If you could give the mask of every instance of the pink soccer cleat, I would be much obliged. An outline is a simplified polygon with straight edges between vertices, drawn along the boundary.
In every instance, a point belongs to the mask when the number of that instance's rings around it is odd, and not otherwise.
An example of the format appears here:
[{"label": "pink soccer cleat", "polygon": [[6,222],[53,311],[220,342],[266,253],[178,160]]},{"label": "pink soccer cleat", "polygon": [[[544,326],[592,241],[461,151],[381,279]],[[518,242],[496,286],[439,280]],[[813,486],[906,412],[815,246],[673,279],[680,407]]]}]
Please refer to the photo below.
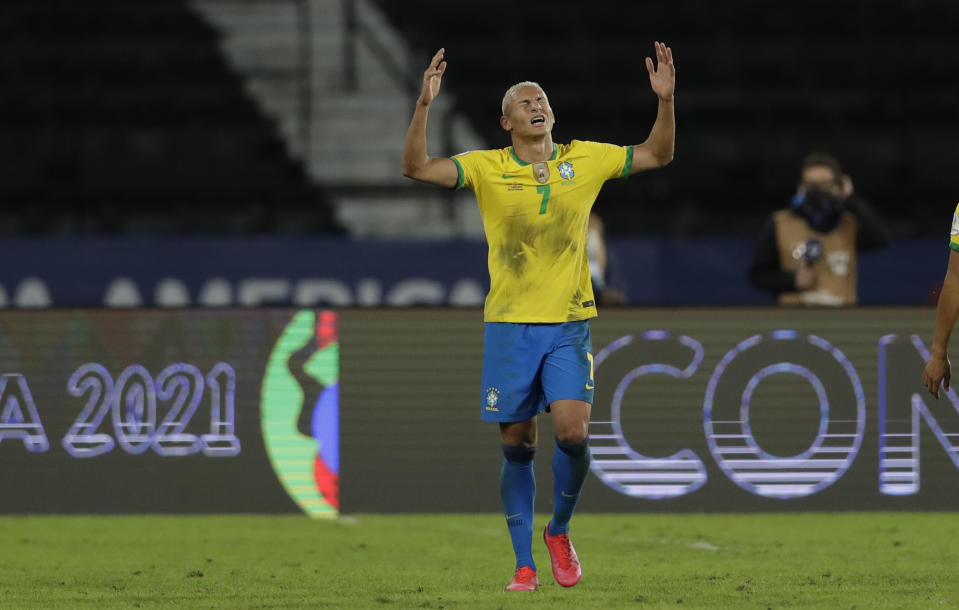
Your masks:
[{"label": "pink soccer cleat", "polygon": [[568,534],[549,535],[549,524],[547,524],[543,535],[551,560],[553,574],[556,581],[564,587],[572,587],[581,581],[581,566]]},{"label": "pink soccer cleat", "polygon": [[538,589],[539,585],[537,574],[530,566],[520,566],[517,570],[511,582],[505,588],[506,591],[534,591]]}]

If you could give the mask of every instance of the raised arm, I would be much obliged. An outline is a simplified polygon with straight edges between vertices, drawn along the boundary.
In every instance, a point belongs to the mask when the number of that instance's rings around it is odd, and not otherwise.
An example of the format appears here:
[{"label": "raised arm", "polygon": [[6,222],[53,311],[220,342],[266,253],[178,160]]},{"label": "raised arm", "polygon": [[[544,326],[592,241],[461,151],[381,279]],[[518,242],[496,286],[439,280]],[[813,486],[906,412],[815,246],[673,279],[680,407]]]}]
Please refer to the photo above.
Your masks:
[{"label": "raised arm", "polygon": [[946,274],[938,301],[934,335],[930,356],[923,374],[923,381],[928,390],[934,397],[938,398],[941,383],[948,391],[951,374],[951,366],[948,356],[948,344],[956,320],[959,315],[959,252],[951,250]]},{"label": "raised arm", "polygon": [[647,57],[645,61],[652,90],[657,94],[659,101],[657,118],[646,141],[633,147],[633,155],[630,174],[665,166],[673,159],[675,138],[675,115],[674,110],[675,68],[671,48],[664,43],[655,42],[657,63],[655,67],[652,59]]},{"label": "raised arm", "polygon": [[443,59],[446,50],[441,48],[433,57],[424,75],[421,92],[416,104],[412,120],[406,136],[402,158],[402,172],[404,176],[420,181],[451,188],[457,186],[458,172],[454,162],[447,158],[433,158],[428,156],[426,130],[429,107],[440,90],[442,77],[448,64]]}]

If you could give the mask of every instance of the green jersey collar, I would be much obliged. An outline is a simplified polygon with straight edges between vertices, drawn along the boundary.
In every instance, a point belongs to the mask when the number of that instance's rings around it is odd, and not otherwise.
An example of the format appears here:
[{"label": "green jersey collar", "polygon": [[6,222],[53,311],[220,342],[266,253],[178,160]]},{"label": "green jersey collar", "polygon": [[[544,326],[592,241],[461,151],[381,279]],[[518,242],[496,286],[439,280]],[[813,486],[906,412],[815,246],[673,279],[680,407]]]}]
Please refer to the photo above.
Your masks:
[{"label": "green jersey collar", "polygon": [[[527,166],[531,164],[524,161],[517,156],[515,150],[512,146],[509,148],[512,158],[521,166]],[[558,154],[558,147],[554,142],[552,156],[547,160],[551,161],[556,159]]]}]

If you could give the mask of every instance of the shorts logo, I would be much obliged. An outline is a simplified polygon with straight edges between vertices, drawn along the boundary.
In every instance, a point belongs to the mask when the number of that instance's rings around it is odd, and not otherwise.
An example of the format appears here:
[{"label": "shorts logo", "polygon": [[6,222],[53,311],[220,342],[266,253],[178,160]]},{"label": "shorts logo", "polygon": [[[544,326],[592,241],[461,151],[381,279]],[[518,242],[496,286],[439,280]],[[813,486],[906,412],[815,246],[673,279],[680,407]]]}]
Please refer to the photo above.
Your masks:
[{"label": "shorts logo", "polygon": [[566,180],[571,180],[575,174],[572,163],[565,161],[560,163],[557,167],[562,178]]},{"label": "shorts logo", "polygon": [[486,410],[491,411],[498,411],[497,405],[499,397],[499,391],[496,387],[491,387],[486,390],[485,401],[486,399]]}]

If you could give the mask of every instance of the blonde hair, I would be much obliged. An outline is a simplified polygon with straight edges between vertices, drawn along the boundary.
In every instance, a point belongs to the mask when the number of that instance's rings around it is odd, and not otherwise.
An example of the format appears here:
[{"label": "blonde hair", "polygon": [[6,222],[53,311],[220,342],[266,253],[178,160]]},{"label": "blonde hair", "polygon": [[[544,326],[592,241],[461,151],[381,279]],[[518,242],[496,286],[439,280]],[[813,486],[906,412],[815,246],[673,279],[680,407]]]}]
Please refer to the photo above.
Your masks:
[{"label": "blonde hair", "polygon": [[513,85],[506,90],[502,102],[502,114],[505,116],[512,98],[518,90],[527,87],[535,87],[543,91],[543,88],[538,83],[531,81],[523,81]]}]

